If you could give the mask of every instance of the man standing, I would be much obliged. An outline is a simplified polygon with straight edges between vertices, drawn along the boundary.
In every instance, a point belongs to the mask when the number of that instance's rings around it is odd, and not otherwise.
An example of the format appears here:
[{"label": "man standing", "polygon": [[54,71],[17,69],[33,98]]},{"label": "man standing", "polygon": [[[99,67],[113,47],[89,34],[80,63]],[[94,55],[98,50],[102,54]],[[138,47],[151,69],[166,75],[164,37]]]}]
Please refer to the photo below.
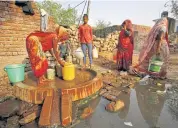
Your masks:
[{"label": "man standing", "polygon": [[92,63],[92,53],[93,41],[92,43],[93,39],[93,36],[92,29],[90,25],[88,25],[88,15],[86,14],[84,14],[83,19],[83,23],[84,21],[83,26],[82,24],[79,28],[79,36],[78,34],[79,40],[81,43],[82,50],[84,54],[84,56],[83,60],[84,66],[83,68],[86,68],[86,53],[88,47],[88,54],[90,62],[90,65],[89,65],[91,69]]}]

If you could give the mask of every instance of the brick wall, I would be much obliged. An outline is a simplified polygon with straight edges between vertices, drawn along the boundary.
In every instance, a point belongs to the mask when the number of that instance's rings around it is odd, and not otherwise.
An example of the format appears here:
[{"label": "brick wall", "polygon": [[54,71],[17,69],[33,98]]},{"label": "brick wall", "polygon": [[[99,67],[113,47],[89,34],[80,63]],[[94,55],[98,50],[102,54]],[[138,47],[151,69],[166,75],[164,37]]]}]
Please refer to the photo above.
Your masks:
[{"label": "brick wall", "polygon": [[[40,15],[38,10],[34,2],[32,2],[32,6],[34,10],[35,14],[36,15],[28,15],[24,14],[21,7],[16,6],[14,2],[12,1],[0,1],[0,85],[7,84],[8,82],[7,76],[3,69],[5,65],[15,63],[22,63],[27,56],[25,42],[27,35],[35,30],[40,30]],[[52,28],[53,23],[54,23],[52,19],[50,19],[49,22],[49,28]]]}]

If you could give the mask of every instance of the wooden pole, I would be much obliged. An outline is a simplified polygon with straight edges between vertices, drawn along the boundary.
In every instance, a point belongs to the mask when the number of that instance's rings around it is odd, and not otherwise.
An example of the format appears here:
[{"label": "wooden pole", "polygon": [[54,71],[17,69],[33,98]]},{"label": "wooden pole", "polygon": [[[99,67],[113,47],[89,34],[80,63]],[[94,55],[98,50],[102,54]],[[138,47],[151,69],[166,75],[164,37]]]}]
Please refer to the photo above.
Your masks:
[{"label": "wooden pole", "polygon": [[89,14],[90,8],[91,0],[88,0],[88,1],[87,14],[89,18]]}]

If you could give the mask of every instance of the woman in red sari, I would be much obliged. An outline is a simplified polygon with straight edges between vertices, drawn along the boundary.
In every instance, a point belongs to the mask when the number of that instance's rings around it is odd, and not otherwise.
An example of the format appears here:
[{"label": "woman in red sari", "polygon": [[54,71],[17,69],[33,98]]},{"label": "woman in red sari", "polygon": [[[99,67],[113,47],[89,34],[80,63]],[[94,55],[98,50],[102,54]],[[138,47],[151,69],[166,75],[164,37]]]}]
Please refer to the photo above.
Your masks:
[{"label": "woman in red sari", "polygon": [[57,45],[59,41],[63,41],[68,39],[68,34],[64,27],[58,26],[56,26],[56,28],[55,32],[43,32],[37,31],[30,34],[29,35],[26,39],[26,46],[30,61],[33,73],[37,77],[38,81],[37,81],[39,86],[40,85],[48,81],[44,76],[47,71],[48,67],[48,62],[46,57],[45,56],[45,52],[49,51],[54,58],[55,58],[57,62],[63,66],[65,62],[60,59],[58,48],[57,50]]},{"label": "woman in red sari", "polygon": [[133,43],[134,45],[133,38],[133,33],[132,22],[130,20],[126,20],[122,23],[122,27],[123,27],[120,33],[118,43],[118,70],[121,71],[128,71],[130,66],[132,65],[133,48]]}]

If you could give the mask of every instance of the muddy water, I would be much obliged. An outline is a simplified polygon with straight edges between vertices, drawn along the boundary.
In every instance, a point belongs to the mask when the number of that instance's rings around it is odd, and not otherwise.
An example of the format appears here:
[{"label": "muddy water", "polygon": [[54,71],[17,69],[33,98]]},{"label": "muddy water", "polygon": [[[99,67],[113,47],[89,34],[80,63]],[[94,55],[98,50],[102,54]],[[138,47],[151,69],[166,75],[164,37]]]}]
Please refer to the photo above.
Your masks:
[{"label": "muddy water", "polygon": [[74,127],[75,128],[128,128],[131,126],[127,126],[123,123],[126,122],[131,122],[133,126],[131,127],[136,128],[178,128],[178,117],[177,120],[173,117],[178,116],[178,113],[172,112],[172,111],[166,102],[166,96],[160,95],[157,94],[156,91],[158,88],[147,86],[136,86],[135,89],[131,90],[130,94],[122,94],[120,95],[120,99],[124,101],[125,105],[126,105],[124,109],[117,113],[110,113],[106,111],[105,110],[105,105],[110,102],[102,98],[101,99],[93,115],[89,118],[88,119],[83,121],[79,124]]},{"label": "muddy water", "polygon": [[[46,87],[51,87],[51,86],[59,88],[72,88],[77,86],[81,86],[85,85],[84,83],[89,81],[96,77],[96,75],[97,75],[95,71],[89,70],[82,70],[82,71],[78,69],[76,71],[75,79],[71,81],[65,81],[61,78],[56,77],[55,80],[51,81],[50,83],[45,86]],[[33,86],[36,86],[37,82],[36,84],[36,79],[32,72],[28,74],[28,78],[24,81],[25,84]]]}]

